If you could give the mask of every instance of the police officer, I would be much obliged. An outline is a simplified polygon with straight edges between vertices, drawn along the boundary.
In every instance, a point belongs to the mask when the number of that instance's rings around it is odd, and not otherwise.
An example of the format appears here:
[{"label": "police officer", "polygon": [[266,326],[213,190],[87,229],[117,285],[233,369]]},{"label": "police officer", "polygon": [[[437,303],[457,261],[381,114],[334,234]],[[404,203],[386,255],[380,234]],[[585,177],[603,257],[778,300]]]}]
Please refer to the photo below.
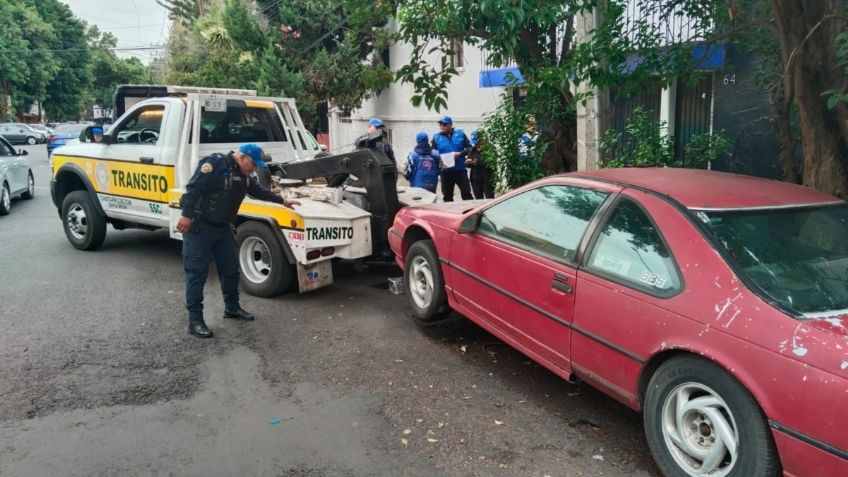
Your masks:
[{"label": "police officer", "polygon": [[355,149],[361,149],[367,147],[369,134],[379,130],[382,137],[376,142],[376,147],[381,148],[394,165],[397,166],[396,156],[391,145],[387,140],[388,138],[385,129],[385,125],[380,118],[375,117],[368,120],[368,124],[367,133],[356,140],[355,145]]},{"label": "police officer", "polygon": [[182,215],[176,226],[177,231],[183,234],[183,256],[186,275],[186,305],[189,315],[189,334],[202,338],[208,338],[214,336],[203,320],[203,288],[207,278],[210,259],[214,259],[218,270],[225,304],[224,318],[253,321],[254,315],[240,308],[238,287],[239,271],[237,248],[233,226],[240,205],[246,194],[258,199],[278,203],[290,208],[301,203],[285,199],[260,185],[254,173],[255,167],[268,168],[262,158],[263,150],[257,144],[244,144],[235,152],[231,151],[227,155],[213,154],[202,159],[186,187],[186,192],[181,199]]},{"label": "police officer", "polygon": [[[453,201],[454,193],[454,186],[458,186],[463,200],[472,200],[471,188],[465,162],[470,145],[468,137],[460,130],[453,128],[452,117],[445,115],[437,122],[441,131],[433,135],[432,148],[438,151],[446,166],[442,172],[442,185],[443,201],[448,202]],[[453,154],[453,166],[448,166],[446,158]]]},{"label": "police officer", "polygon": [[470,180],[475,199],[487,199],[494,198],[494,189],[492,181],[492,170],[483,158],[482,151],[486,144],[479,131],[475,129],[471,134],[470,143],[472,147],[468,154],[466,161],[466,166],[470,168]]}]

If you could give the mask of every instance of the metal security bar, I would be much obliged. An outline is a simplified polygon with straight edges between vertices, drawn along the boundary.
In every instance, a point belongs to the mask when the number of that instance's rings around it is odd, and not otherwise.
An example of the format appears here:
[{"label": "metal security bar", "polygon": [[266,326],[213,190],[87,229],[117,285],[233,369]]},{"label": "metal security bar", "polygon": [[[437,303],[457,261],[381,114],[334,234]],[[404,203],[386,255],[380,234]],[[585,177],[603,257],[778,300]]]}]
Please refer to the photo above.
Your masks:
[{"label": "metal security bar", "polygon": [[690,166],[685,155],[686,145],[693,136],[701,134],[708,134],[712,132],[713,81],[713,74],[708,74],[695,84],[691,85],[683,82],[678,83],[676,98],[674,134],[675,141],[675,157],[683,162],[684,167]]},{"label": "metal security bar", "polygon": [[[697,19],[687,16],[680,5],[669,7],[668,2],[660,2],[653,0],[630,0],[626,8],[624,33],[631,41],[635,41],[644,31],[648,31],[657,36],[658,46],[664,46],[679,43],[705,41],[705,25],[701,25]],[[640,29],[641,25],[647,25],[647,30]]]}]

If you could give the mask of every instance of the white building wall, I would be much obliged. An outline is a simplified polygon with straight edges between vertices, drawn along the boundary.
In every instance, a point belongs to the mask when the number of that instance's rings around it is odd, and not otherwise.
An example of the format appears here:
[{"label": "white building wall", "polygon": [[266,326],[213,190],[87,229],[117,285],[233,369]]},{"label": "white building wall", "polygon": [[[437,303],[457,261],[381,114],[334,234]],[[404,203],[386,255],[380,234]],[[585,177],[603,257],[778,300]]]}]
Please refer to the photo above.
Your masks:
[{"label": "white building wall", "polygon": [[[414,94],[413,85],[396,82],[379,94],[363,102],[361,108],[352,111],[349,118],[342,118],[338,110],[330,110],[329,129],[332,153],[341,152],[352,149],[355,139],[366,132],[368,119],[378,117],[382,119],[391,135],[392,144],[399,161],[403,160],[414,147],[416,134],[421,130],[431,136],[438,131],[437,121],[445,113],[453,118],[455,128],[462,129],[470,135],[471,130],[480,126],[484,115],[495,109],[505,88],[479,88],[479,74],[484,68],[484,55],[481,50],[464,45],[464,65],[448,86],[447,97],[448,106],[441,111],[429,110],[423,105],[414,108],[409,100]],[[413,48],[409,45],[400,43],[390,47],[389,59],[391,70],[396,71],[408,62]],[[434,56],[431,61],[435,62],[441,60]]]}]

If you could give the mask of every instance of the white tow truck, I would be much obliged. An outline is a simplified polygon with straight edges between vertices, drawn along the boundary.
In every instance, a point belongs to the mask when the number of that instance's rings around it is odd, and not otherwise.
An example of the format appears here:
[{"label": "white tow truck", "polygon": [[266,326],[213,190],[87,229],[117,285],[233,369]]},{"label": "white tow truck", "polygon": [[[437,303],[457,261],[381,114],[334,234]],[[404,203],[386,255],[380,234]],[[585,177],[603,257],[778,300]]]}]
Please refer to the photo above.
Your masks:
[{"label": "white tow truck", "polygon": [[[387,231],[400,205],[395,184],[395,167],[378,147],[338,155],[315,158],[321,151],[303,123],[292,98],[257,96],[255,91],[191,87],[126,85],[117,89],[114,109],[119,116],[100,143],[83,141],[54,150],[51,195],[61,218],[65,234],[72,245],[79,250],[96,250],[105,239],[107,222],[116,229],[139,228],[153,230],[167,227],[173,239],[183,238],[174,228],[181,214],[179,201],[200,159],[215,152],[226,153],[244,143],[258,143],[268,155],[269,171],[259,179],[286,197],[298,199],[302,204],[294,210],[272,203],[245,198],[236,221],[242,286],[248,294],[268,297],[296,288],[302,292],[328,285],[333,282],[332,259],[360,259],[387,252]],[[362,188],[333,188],[313,183],[313,179],[347,175],[356,176]],[[403,189],[401,193],[403,203],[428,203],[436,198],[422,189]]]}]

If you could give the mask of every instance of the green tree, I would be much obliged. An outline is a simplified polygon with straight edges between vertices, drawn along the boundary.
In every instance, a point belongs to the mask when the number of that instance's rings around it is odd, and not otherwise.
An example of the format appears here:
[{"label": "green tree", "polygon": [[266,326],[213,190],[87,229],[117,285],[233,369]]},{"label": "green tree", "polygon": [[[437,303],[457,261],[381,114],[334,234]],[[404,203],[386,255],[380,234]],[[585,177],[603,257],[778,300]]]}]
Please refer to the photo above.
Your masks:
[{"label": "green tree", "polygon": [[574,56],[575,18],[594,5],[592,1],[535,0],[523,2],[504,0],[402,0],[398,12],[400,25],[398,38],[412,45],[413,51],[409,63],[398,71],[398,79],[413,84],[417,93],[412,99],[413,104],[423,104],[438,111],[448,105],[446,86],[457,73],[448,60],[453,45],[460,42],[480,47],[489,53],[490,62],[502,66],[514,61],[518,66],[525,81],[526,99],[519,109],[537,118],[542,142],[548,144],[542,161],[544,170],[547,174],[576,169],[576,141],[575,96],[569,76],[572,72],[568,66]]},{"label": "green tree", "polygon": [[86,25],[84,21],[75,17],[68,6],[56,0],[15,0],[20,4],[33,8],[41,19],[51,26],[55,36],[46,39],[45,46],[49,47],[55,61],[55,71],[61,71],[61,74],[54,74],[45,87],[43,100],[44,108],[49,117],[58,119],[79,117],[83,112],[89,99],[92,82],[91,65],[91,55],[87,44]]},{"label": "green tree", "polygon": [[[24,110],[37,101],[43,101],[46,95],[47,87],[58,71],[59,65],[50,49],[56,37],[52,26],[42,20],[37,10],[33,6],[7,0],[0,0],[0,119],[13,119],[13,110]],[[7,108],[6,98],[11,99],[13,109]]]},{"label": "green tree", "polygon": [[363,0],[310,0],[298,2],[281,2],[277,0],[259,0],[257,4],[277,33],[274,43],[278,46],[280,54],[294,71],[301,72],[313,102],[330,101],[335,106],[345,110],[350,110],[359,106],[364,99],[388,86],[394,79],[388,65],[384,64],[381,52],[389,47],[391,38],[386,26],[394,11],[393,1],[376,2]]},{"label": "green tree", "polygon": [[102,32],[95,26],[91,26],[88,30],[89,44],[91,52],[93,83],[91,92],[93,103],[103,108],[107,116],[111,115],[113,97],[117,84],[148,84],[153,82],[151,70],[136,57],[125,59],[118,58],[112,49],[117,45],[117,39],[110,32]]},{"label": "green tree", "polygon": [[[170,54],[167,81],[177,84],[257,89],[260,94],[294,96],[300,104],[313,106],[329,101],[345,110],[360,106],[362,99],[388,85],[393,79],[392,74],[373,52],[382,45],[387,45],[387,35],[381,27],[391,10],[360,1],[316,0],[293,3],[274,0],[259,1],[254,4],[240,0],[226,0],[220,7],[207,7],[204,15],[185,13],[185,8],[171,11],[182,20],[173,30],[169,43]],[[315,116],[313,107],[301,107],[301,113],[307,122]]]},{"label": "green tree", "polygon": [[[635,22],[626,22],[621,15],[611,15],[621,20],[607,21],[594,38],[608,38],[602,51],[630,51],[659,61],[659,70],[682,75],[697,68],[691,57],[691,41],[697,40],[705,43],[730,42],[740,45],[759,60],[760,67],[757,80],[768,94],[774,109],[773,125],[777,129],[785,180],[797,182],[795,156],[796,144],[800,142],[803,158],[799,183],[848,198],[848,104],[842,95],[848,91],[848,62],[842,61],[848,54],[848,23],[845,0],[635,0],[642,7],[656,14]],[[656,38],[664,32],[651,26],[680,16],[688,18],[700,27],[695,30],[699,37],[679,38],[673,45],[662,45]],[[635,33],[642,48],[627,48]]]},{"label": "green tree", "polygon": [[525,147],[526,153],[522,154],[519,140],[531,119],[528,114],[516,109],[508,97],[501,100],[496,110],[485,117],[479,134],[486,144],[482,151],[486,163],[490,165],[494,178],[493,182],[499,192],[505,192],[540,178],[544,175],[540,165],[546,144],[543,143]]}]

